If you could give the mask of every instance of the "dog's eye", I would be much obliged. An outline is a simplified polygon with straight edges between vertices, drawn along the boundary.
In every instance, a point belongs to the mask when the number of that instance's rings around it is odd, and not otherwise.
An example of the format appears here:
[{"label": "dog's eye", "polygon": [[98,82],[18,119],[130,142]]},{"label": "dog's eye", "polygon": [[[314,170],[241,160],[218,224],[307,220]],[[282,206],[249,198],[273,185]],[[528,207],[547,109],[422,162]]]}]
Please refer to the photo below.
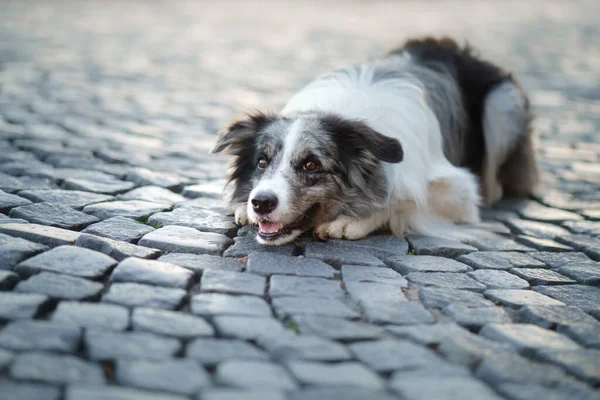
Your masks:
[{"label": "dog's eye", "polygon": [[319,169],[319,165],[317,162],[313,161],[308,161],[304,163],[303,168],[304,171],[313,172],[317,171]]},{"label": "dog's eye", "polygon": [[261,158],[258,162],[257,165],[259,169],[266,169],[269,164],[269,163],[265,158]]}]

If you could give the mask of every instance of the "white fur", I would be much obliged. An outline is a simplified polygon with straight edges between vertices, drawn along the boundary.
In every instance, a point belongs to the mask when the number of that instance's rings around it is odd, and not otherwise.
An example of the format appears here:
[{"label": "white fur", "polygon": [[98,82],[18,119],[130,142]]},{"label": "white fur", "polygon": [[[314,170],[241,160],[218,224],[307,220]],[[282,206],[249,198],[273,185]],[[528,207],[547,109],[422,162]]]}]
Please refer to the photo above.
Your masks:
[{"label": "white fur", "polygon": [[483,177],[483,194],[486,204],[493,204],[503,197],[503,189],[497,178],[498,171],[514,148],[515,144],[519,142],[519,138],[526,133],[525,125],[527,118],[524,114],[524,106],[525,100],[520,90],[511,82],[504,82],[492,90],[486,98],[484,107],[483,122],[486,153]]},{"label": "white fur", "polygon": [[[437,118],[427,102],[427,95],[419,79],[410,73],[410,56],[405,54],[356,67],[324,77],[310,84],[291,99],[282,111],[282,115],[292,115],[300,112],[315,111],[331,112],[350,119],[362,120],[379,133],[398,139],[404,150],[404,160],[398,164],[382,163],[389,184],[388,203],[386,210],[374,210],[374,214],[366,219],[356,220],[344,217],[316,228],[317,235],[355,239],[366,235],[374,230],[387,225],[396,234],[401,235],[415,232],[441,236],[460,237],[460,230],[453,223],[475,223],[479,221],[477,209],[479,202],[476,179],[470,172],[452,165],[444,155],[442,136]],[[375,77],[376,67],[389,63],[392,70],[407,70],[406,74],[390,79],[378,81]]]}]

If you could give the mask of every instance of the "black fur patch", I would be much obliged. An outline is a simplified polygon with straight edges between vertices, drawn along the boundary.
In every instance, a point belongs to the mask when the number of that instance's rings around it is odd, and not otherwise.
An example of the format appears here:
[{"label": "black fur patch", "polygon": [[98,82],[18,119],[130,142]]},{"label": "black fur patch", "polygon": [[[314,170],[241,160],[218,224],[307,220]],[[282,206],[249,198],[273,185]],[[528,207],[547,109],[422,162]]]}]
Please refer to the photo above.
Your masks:
[{"label": "black fur patch", "polygon": [[[499,84],[507,80],[513,81],[511,75],[493,64],[480,59],[468,45],[461,47],[453,40],[449,38],[434,39],[429,37],[427,38],[409,40],[401,47],[390,52],[392,54],[407,52],[420,64],[435,71],[445,73],[449,72],[459,85],[463,104],[467,114],[466,137],[463,143],[463,158],[458,166],[466,167],[480,176],[483,166],[483,157],[485,153],[485,147],[482,121],[485,98],[490,91]],[[442,72],[440,68],[446,69]]]}]

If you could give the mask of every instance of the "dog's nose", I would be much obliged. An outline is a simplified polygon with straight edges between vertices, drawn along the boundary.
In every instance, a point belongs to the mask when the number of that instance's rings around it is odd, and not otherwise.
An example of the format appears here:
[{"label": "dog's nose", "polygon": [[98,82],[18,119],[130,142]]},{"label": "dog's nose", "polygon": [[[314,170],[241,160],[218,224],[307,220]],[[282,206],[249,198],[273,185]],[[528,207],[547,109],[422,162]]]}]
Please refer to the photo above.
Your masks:
[{"label": "dog's nose", "polygon": [[252,206],[255,212],[259,214],[267,214],[273,211],[277,206],[278,200],[275,194],[268,192],[262,192],[255,195],[251,201]]}]

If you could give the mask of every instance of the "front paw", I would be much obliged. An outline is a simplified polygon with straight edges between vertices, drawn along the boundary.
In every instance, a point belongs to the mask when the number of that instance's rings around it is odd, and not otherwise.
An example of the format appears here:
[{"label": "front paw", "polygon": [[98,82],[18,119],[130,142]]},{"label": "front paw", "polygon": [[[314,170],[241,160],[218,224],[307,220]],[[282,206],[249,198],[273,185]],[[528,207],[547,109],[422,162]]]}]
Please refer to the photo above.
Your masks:
[{"label": "front paw", "polygon": [[347,217],[341,217],[333,221],[316,226],[314,234],[319,240],[326,240],[330,238],[354,240],[360,239],[366,236],[370,232],[361,220],[352,219]]},{"label": "front paw", "polygon": [[246,205],[239,205],[235,210],[234,215],[235,219],[235,223],[240,226],[243,226],[248,224],[248,217],[246,207]]}]

